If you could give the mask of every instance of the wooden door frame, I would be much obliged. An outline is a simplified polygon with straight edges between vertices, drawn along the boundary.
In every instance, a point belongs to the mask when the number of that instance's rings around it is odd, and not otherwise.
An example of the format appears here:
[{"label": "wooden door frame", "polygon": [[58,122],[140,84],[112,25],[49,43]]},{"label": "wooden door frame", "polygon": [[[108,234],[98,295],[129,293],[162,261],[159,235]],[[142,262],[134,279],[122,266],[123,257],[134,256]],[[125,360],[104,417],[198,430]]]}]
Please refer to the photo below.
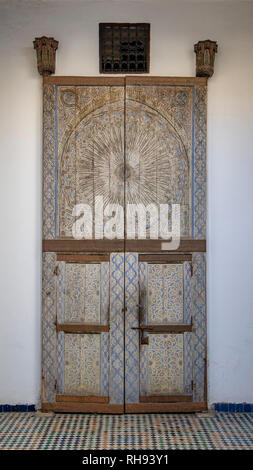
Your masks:
[{"label": "wooden door frame", "polygon": [[[125,242],[121,240],[86,240],[56,239],[53,235],[49,237],[43,235],[42,250],[45,256],[50,255],[54,255],[57,259],[61,256],[74,260],[75,256],[82,253],[83,259],[91,253],[103,256],[113,252],[137,252],[149,255],[159,253],[161,249],[161,242],[154,240],[139,241],[131,240]],[[188,412],[203,411],[207,409],[207,354],[205,360],[204,401],[198,402],[160,403],[143,403],[117,405],[107,403],[59,402],[61,401],[49,402],[44,399],[44,378],[42,378],[42,411],[50,411],[63,412],[106,413],[137,413],[160,412]],[[103,77],[51,76],[43,77],[43,85],[50,88],[55,85],[64,86],[116,86],[139,85],[155,85],[192,86],[203,87],[207,87],[207,79],[200,77],[178,77],[132,76]],[[199,237],[182,238],[179,247],[175,253],[169,253],[175,256],[180,253],[186,255],[206,252],[206,239]],[[50,101],[51,91],[49,91],[49,96],[44,98],[44,123],[49,118],[52,125],[55,117],[50,115],[47,105]],[[48,141],[53,136],[47,136],[44,129],[44,163],[47,158],[45,155],[48,151]],[[46,174],[44,165],[44,179]]]}]

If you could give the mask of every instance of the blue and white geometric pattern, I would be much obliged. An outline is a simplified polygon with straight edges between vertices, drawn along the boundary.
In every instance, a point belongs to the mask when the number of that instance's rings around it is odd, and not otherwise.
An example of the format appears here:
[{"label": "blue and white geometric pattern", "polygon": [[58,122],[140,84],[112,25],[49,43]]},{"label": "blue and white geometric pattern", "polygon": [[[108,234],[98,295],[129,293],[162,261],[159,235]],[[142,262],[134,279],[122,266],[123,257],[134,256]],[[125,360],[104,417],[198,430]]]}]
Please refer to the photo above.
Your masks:
[{"label": "blue and white geometric pattern", "polygon": [[191,263],[187,261],[183,263],[184,273],[184,323],[189,324],[191,323],[192,307],[191,283]]},{"label": "blue and white geometric pattern", "polygon": [[[109,262],[101,262],[101,287],[100,291],[101,299],[101,325],[109,325],[110,294],[110,266]],[[109,333],[105,332],[101,334],[101,373],[101,396],[109,396]]]},{"label": "blue and white geometric pattern", "polygon": [[102,262],[101,265],[101,278],[100,297],[101,311],[100,316],[102,325],[108,325],[109,318],[110,298],[110,266],[109,262]]},{"label": "blue and white geometric pattern", "polygon": [[100,380],[101,387],[101,391],[100,389],[101,396],[108,396],[109,394],[109,334],[108,332],[104,332],[100,335],[101,337],[101,341],[100,362],[101,368],[100,373],[101,381]]},{"label": "blue and white geometric pattern", "polygon": [[192,355],[192,343],[193,339],[192,334],[193,333],[188,332],[184,333],[184,393],[189,395],[192,391],[193,370]]},{"label": "blue and white geometric pattern", "polygon": [[43,275],[42,280],[43,302],[42,329],[43,333],[42,344],[42,400],[45,402],[54,402],[55,400],[56,361],[56,330],[55,326],[56,318],[56,278],[55,274],[56,256],[54,253],[43,253]]},{"label": "blue and white geometric pattern", "polygon": [[[193,372],[192,355],[192,333],[184,333],[184,386],[186,394],[190,394],[192,389]],[[184,321],[187,325],[191,323],[192,309],[192,300],[191,283],[192,279],[191,274],[191,265],[188,261],[184,263]]]},{"label": "blue and white geometric pattern", "polygon": [[132,327],[138,327],[139,292],[138,277],[138,253],[125,253],[125,303],[127,308],[125,318],[125,399],[126,403],[139,403],[139,330],[132,330]]},{"label": "blue and white geometric pattern", "polygon": [[120,404],[124,403],[124,253],[111,253],[111,260],[110,285],[111,286],[110,293],[110,383],[109,388],[110,404]]},{"label": "blue and white geometric pattern", "polygon": [[[145,262],[139,262],[139,278],[140,300],[140,320],[141,324],[147,324],[147,319],[148,307],[147,303],[148,289],[148,264]],[[148,386],[148,351],[146,345],[140,345],[140,395],[143,396],[147,394]]]},{"label": "blue and white geometric pattern", "polygon": [[62,394],[64,393],[64,358],[65,340],[65,336],[64,332],[60,331],[61,332],[57,332],[57,369],[56,373],[57,387],[57,393]]},{"label": "blue and white geometric pattern", "polygon": [[147,303],[148,299],[148,264],[145,262],[139,262],[139,284],[140,294],[139,292],[140,298],[140,320],[141,324],[147,324],[147,311],[148,307]]},{"label": "blue and white geometric pattern", "polygon": [[65,317],[65,299],[66,277],[66,263],[63,261],[61,261],[57,263],[57,314],[57,322],[60,323],[64,323]]},{"label": "blue and white geometric pattern", "polygon": [[206,304],[205,281],[205,253],[193,253],[193,266],[192,289],[193,311],[193,321],[194,325],[193,342],[193,370],[194,392],[194,401],[204,401],[204,390],[205,368],[206,340]]}]

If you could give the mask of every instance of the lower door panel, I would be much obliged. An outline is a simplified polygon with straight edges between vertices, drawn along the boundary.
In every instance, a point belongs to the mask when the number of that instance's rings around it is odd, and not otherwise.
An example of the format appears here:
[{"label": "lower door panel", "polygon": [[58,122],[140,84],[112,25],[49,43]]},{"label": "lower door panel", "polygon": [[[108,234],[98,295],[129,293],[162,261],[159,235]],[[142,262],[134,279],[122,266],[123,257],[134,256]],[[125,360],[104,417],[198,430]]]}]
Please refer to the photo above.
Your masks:
[{"label": "lower door panel", "polygon": [[203,254],[196,254],[185,256],[164,254],[150,255],[139,255],[135,253],[126,253],[126,277],[125,284],[126,294],[125,341],[126,347],[125,356],[126,360],[125,365],[126,412],[159,412],[194,411],[206,409],[206,371],[205,364],[206,358],[205,337],[205,262]]},{"label": "lower door panel", "polygon": [[202,252],[185,255],[155,254],[122,253],[100,254],[66,254],[44,253],[43,266],[43,344],[42,409],[60,412],[97,412],[101,413],[144,412],[181,412],[200,411],[206,409],[206,366],[205,291],[205,256]]},{"label": "lower door panel", "polygon": [[80,255],[45,253],[43,263],[43,372],[42,409],[55,411],[120,413],[124,411],[124,254],[98,255]]}]

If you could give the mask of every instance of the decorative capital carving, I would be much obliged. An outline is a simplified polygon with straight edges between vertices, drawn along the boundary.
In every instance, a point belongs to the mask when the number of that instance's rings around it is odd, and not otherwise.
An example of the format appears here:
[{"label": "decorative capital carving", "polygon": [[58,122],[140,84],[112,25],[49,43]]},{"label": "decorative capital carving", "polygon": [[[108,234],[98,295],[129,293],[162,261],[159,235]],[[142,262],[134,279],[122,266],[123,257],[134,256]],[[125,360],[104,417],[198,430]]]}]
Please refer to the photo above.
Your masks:
[{"label": "decorative capital carving", "polygon": [[206,40],[200,41],[194,45],[194,51],[196,54],[196,77],[206,77],[208,78],[212,76],[214,72],[214,66],[215,54],[218,49],[217,41]]},{"label": "decorative capital carving", "polygon": [[37,65],[40,75],[45,76],[55,73],[55,63],[56,51],[58,47],[58,42],[53,38],[49,38],[45,36],[40,37],[42,38],[36,38],[33,42],[37,55]]}]

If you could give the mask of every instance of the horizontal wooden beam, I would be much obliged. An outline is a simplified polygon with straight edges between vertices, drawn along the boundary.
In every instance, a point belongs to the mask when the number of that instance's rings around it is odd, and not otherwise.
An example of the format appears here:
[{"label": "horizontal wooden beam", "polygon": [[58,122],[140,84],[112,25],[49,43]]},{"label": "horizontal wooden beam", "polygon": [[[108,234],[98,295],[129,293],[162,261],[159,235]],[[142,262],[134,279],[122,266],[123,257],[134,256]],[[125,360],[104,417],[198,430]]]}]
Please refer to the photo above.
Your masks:
[{"label": "horizontal wooden beam", "polygon": [[162,325],[142,325],[138,327],[133,327],[131,328],[137,330],[141,330],[144,332],[148,332],[153,334],[160,333],[175,333],[177,334],[187,332],[191,332],[194,325],[190,324],[176,324],[164,325],[160,324]]},{"label": "horizontal wooden beam", "polygon": [[96,77],[74,76],[43,76],[43,85],[61,85],[72,86],[76,85],[85,86],[83,85],[90,86],[94,85],[101,86],[114,86],[137,85],[176,85],[180,86],[184,85],[195,86],[193,85],[206,86],[207,84],[207,78],[203,77],[184,77],[148,76],[142,75],[134,76],[134,75],[122,77],[106,77],[100,76]]},{"label": "horizontal wooden beam", "polygon": [[97,76],[99,77],[71,76],[53,76],[43,76],[43,85],[51,85],[72,86],[76,85],[85,86],[83,85],[90,86],[125,86],[125,77],[105,77]]},{"label": "horizontal wooden beam", "polygon": [[108,254],[77,254],[73,253],[73,254],[58,253],[57,256],[57,261],[76,262],[94,262],[92,263],[99,262],[106,262],[110,261],[110,255]]},{"label": "horizontal wooden beam", "polygon": [[170,254],[167,253],[163,254],[140,254],[138,260],[139,258],[139,261],[151,263],[159,264],[171,262],[179,262],[192,261],[192,254],[180,254],[174,253]]},{"label": "horizontal wooden beam", "polygon": [[193,397],[191,396],[193,395],[166,395],[168,396],[162,395],[150,395],[148,396],[140,396],[140,402],[143,403],[167,403],[174,402],[172,403],[181,402],[192,402]]},{"label": "horizontal wooden beam", "polygon": [[57,323],[56,326],[56,330],[58,331],[62,331],[66,333],[94,333],[109,332],[110,330],[109,326],[107,325],[97,325],[89,324],[65,323],[61,324]]},{"label": "horizontal wooden beam", "polygon": [[180,86],[185,85],[189,85],[195,86],[193,85],[206,86],[207,84],[207,78],[203,77],[172,77],[152,76],[129,76],[125,77],[126,85],[164,85],[176,85]]},{"label": "horizontal wooden beam", "polygon": [[164,240],[126,240],[125,245],[125,251],[127,252],[148,253],[157,252],[165,254],[169,253],[171,254],[175,252],[177,253],[180,252],[206,252],[206,240],[185,239],[181,238],[179,247],[175,250],[163,250],[163,245],[169,243]]},{"label": "horizontal wooden beam", "polygon": [[85,240],[63,239],[59,240],[55,239],[49,240],[43,240],[42,245],[43,252],[68,253],[78,253],[76,252],[85,253],[101,253],[120,252],[124,252],[124,240]]},{"label": "horizontal wooden beam", "polygon": [[202,252],[206,252],[206,240],[185,239],[181,239],[178,249],[170,252],[170,250],[163,250],[162,247],[166,240],[126,240],[124,243],[124,240],[85,240],[63,239],[52,239],[48,240],[43,240],[42,246],[43,252],[68,253],[101,253],[122,252],[152,253],[169,254],[183,252],[181,253]]},{"label": "horizontal wooden beam", "polygon": [[172,412],[176,413],[199,412],[207,410],[207,403],[203,402],[189,402],[167,403],[150,403],[152,402],[147,403],[126,404],[125,409],[126,413],[167,413]]},{"label": "horizontal wooden beam", "polygon": [[124,240],[83,240],[63,239],[59,240],[55,239],[49,240],[43,240],[42,244],[43,252],[68,253],[78,253],[76,252],[85,253],[106,253],[124,251]]},{"label": "horizontal wooden beam", "polygon": [[97,396],[84,396],[64,395],[56,395],[56,402],[65,403],[65,402],[72,403],[109,403],[109,397]]},{"label": "horizontal wooden beam", "polygon": [[60,402],[50,403],[42,402],[42,411],[64,412],[77,413],[107,413],[116,414],[124,412],[124,405],[111,404],[107,403],[82,403],[78,402],[74,403],[68,402]]}]

